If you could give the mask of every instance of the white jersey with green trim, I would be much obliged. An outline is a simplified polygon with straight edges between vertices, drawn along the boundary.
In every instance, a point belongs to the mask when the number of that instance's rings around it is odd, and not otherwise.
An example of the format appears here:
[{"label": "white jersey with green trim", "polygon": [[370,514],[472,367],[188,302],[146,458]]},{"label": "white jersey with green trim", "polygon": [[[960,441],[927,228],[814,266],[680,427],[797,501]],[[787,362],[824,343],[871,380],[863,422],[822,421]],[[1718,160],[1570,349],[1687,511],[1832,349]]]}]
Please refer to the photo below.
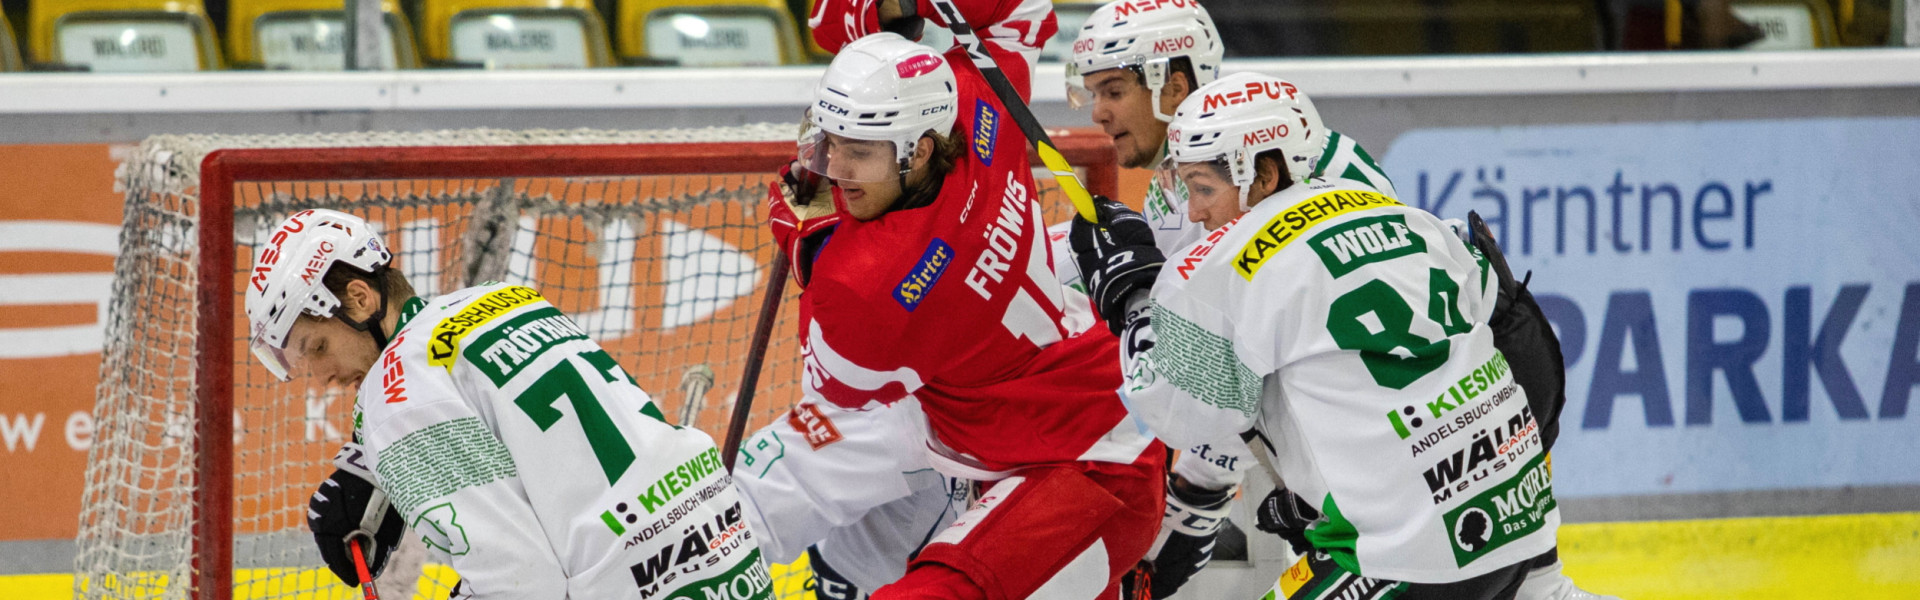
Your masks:
[{"label": "white jersey with green trim", "polygon": [[770,578],[736,492],[710,437],[699,430],[668,425],[648,396],[596,342],[530,287],[491,283],[408,305],[395,335],[362,384],[356,404],[356,428],[368,449],[376,479],[416,535],[451,564],[463,581],[463,597],[681,600],[772,598]]},{"label": "white jersey with green trim", "polygon": [[1151,325],[1131,333],[1155,337],[1152,349],[1128,358],[1126,395],[1133,413],[1171,446],[1190,448],[1254,429],[1287,486],[1327,515],[1310,528],[1308,538],[1342,566],[1366,577],[1421,583],[1456,582],[1531,558],[1552,548],[1559,519],[1537,425],[1486,324],[1494,309],[1497,285],[1486,261],[1439,219],[1356,182],[1335,180],[1293,186],[1258,203],[1251,212],[1167,260],[1151,294]]},{"label": "white jersey with green trim", "polygon": [[[1241,485],[1254,462],[1252,455],[1236,436],[1226,436],[1212,442],[1180,447],[1182,451],[1171,470],[1190,483],[1209,489],[1224,489]],[[1156,247],[1170,257],[1203,238],[1207,233],[1203,225],[1187,220],[1185,183],[1174,178],[1177,189],[1171,194],[1161,185],[1163,177],[1154,177],[1143,203],[1143,212],[1155,236]],[[1332,178],[1359,185],[1391,197],[1398,197],[1392,183],[1367,152],[1352,138],[1331,131],[1315,166],[1312,177],[1317,180]],[[1078,269],[1070,265],[1062,271],[1063,281],[1069,271],[1078,283]],[[1066,250],[1063,245],[1056,248],[1056,257]]]}]

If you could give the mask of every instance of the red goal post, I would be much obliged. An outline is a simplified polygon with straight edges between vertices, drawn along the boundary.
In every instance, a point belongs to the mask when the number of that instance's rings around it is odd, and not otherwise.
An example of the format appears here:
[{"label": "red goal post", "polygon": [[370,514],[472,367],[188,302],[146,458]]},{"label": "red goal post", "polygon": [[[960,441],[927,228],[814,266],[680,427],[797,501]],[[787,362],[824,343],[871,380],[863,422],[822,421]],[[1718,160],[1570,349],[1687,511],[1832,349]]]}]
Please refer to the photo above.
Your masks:
[{"label": "red goal post", "polygon": [[[140,499],[123,503],[134,510],[83,510],[76,590],[81,597],[139,597],[151,590],[159,597],[174,597],[181,574],[188,580],[187,594],[202,600],[224,600],[230,597],[325,596],[333,591],[302,591],[281,580],[236,581],[236,520],[249,519],[248,534],[304,532],[304,521],[283,514],[285,500],[296,499],[303,510],[305,495],[281,488],[299,487],[302,466],[279,475],[259,475],[236,467],[236,435],[247,437],[250,447],[299,448],[313,445],[313,395],[308,394],[308,441],[272,439],[274,435],[291,436],[274,423],[249,422],[239,430],[243,408],[237,396],[259,405],[260,386],[236,381],[236,370],[251,367],[244,349],[245,318],[241,306],[245,269],[253,257],[242,249],[241,233],[251,222],[236,221],[236,209],[261,206],[357,208],[368,193],[399,205],[431,198],[462,181],[475,183],[474,190],[505,190],[542,202],[542,211],[586,211],[549,224],[552,212],[536,213],[537,248],[559,248],[572,264],[528,265],[524,271],[537,281],[555,278],[577,284],[575,275],[533,275],[543,269],[600,273],[599,287],[562,286],[584,297],[621,293],[606,291],[608,267],[586,256],[598,248],[600,256],[659,237],[665,254],[680,234],[642,231],[624,239],[627,247],[592,234],[594,226],[609,232],[619,218],[595,214],[594,210],[685,210],[684,217],[660,218],[661,227],[679,227],[723,241],[756,240],[762,234],[743,232],[743,226],[757,227],[764,213],[759,204],[771,174],[793,157],[794,144],[785,133],[792,127],[783,125],[715,135],[700,132],[685,139],[772,138],[731,141],[680,141],[645,143],[524,143],[553,141],[538,134],[514,136],[501,145],[435,145],[446,140],[463,140],[462,135],[356,134],[315,136],[309,148],[296,136],[233,136],[195,140],[191,151],[147,151],[168,145],[151,141],[142,147],[151,164],[130,163],[121,178],[128,192],[128,227],[137,227],[135,202],[157,201],[183,213],[197,239],[186,258],[191,267],[191,307],[173,307],[193,316],[191,347],[190,442],[180,443],[180,453],[189,454],[186,494],[117,493],[114,487],[166,479],[149,474],[133,476],[141,482],[116,481],[115,469],[95,466],[115,463],[115,447],[153,446],[152,440],[180,435],[173,414],[125,415],[125,426],[175,426],[176,430],[133,432],[134,444],[99,443],[89,458],[86,499],[120,505],[124,495]],[[141,518],[141,505],[156,513],[168,498],[189,501],[191,513],[170,523],[189,526],[187,564],[173,567],[165,560],[143,555],[137,566],[121,570],[112,566],[113,542],[131,537],[114,529],[116,519]],[[1054,131],[1054,140],[1094,193],[1117,196],[1118,179],[1115,150],[1107,136],[1091,130]],[[719,439],[726,419],[712,417],[702,398],[667,398],[676,364],[650,370],[630,363],[635,359],[609,348],[671,415],[680,414]],[[768,278],[757,275],[771,261],[772,245],[739,243],[736,250],[749,256],[754,273],[721,274],[718,285],[753,290],[740,302],[707,312],[713,320],[723,313],[756,312]],[[111,329],[108,356],[104,356],[98,413],[125,408],[125,387],[150,386],[170,394],[167,384],[123,384],[138,378],[110,371],[151,371],[151,361],[116,359]],[[788,368],[768,368],[763,392],[753,411],[754,427],[770,421],[796,397],[797,366],[789,361]],[[429,230],[388,233],[390,245],[405,245],[425,238],[441,243],[432,251],[455,255],[452,262],[435,253],[430,269],[444,281],[458,280],[440,266],[468,258],[441,233],[456,234],[452,226]],[[137,282],[168,270],[135,259],[116,267],[115,293],[141,297]],[[1040,201],[1049,223],[1071,217],[1072,209],[1048,176],[1036,170]],[[404,209],[438,211],[433,218],[464,219],[470,229],[459,236],[471,246],[483,201],[456,200],[456,208]],[[653,264],[678,258],[636,258],[627,266],[629,279],[637,270],[672,274],[673,267]],[[739,348],[740,339],[714,334],[715,338],[690,340],[683,347]],[[651,311],[676,314],[685,310],[670,299],[663,304],[633,307],[630,320],[640,320]],[[740,378],[738,364],[717,364],[717,386],[731,386]],[[166,470],[170,454],[160,458],[119,456],[120,461]],[[129,526],[143,536],[163,533],[167,523]],[[521,214],[515,226],[503,216],[514,236],[523,236],[530,217]],[[109,308],[129,314],[168,310],[167,306]],[[652,294],[653,281],[633,284],[629,296]],[[791,340],[770,349],[769,355],[794,352]],[[620,132],[603,132],[590,140],[624,140]],[[157,187],[139,178],[186,179]],[[147,572],[176,576],[174,581],[140,579]],[[125,326],[145,318],[122,315],[109,320]],[[314,460],[310,451],[304,456],[267,458],[286,462]],[[791,338],[791,325],[774,330],[774,339]],[[201,156],[196,177],[183,164]],[[283,408],[292,399],[292,392],[269,403]],[[555,132],[561,142],[579,136],[579,132]],[[125,235],[123,251],[138,243],[136,235]],[[658,132],[632,132],[637,139],[655,139]],[[323,470],[304,483],[307,490],[325,474]],[[236,513],[236,502],[248,503],[247,515]],[[509,252],[502,262],[521,260],[522,255]],[[270,413],[268,419],[291,420],[289,415]],[[512,274],[511,263],[492,272]],[[676,355],[643,359],[672,362]],[[338,414],[331,411],[322,421],[338,420]],[[122,354],[142,352],[137,348],[120,348]],[[589,306],[591,299],[572,302],[573,306]],[[439,286],[442,292],[458,288],[450,284]],[[466,264],[468,273],[485,271]],[[249,216],[262,220],[271,211]],[[123,289],[122,278],[136,281]],[[135,331],[132,338],[154,335]],[[265,429],[267,441],[256,440]]]}]

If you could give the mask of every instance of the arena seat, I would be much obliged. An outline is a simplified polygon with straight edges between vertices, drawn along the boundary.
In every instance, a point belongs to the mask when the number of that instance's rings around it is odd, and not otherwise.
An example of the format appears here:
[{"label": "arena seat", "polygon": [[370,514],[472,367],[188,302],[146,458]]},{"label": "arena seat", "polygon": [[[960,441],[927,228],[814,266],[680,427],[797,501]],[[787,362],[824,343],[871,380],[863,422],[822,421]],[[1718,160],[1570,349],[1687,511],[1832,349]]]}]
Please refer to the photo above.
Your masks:
[{"label": "arena seat", "polygon": [[22,70],[23,64],[18,52],[18,44],[12,28],[4,13],[0,11],[0,72]]},{"label": "arena seat", "polygon": [[95,72],[176,72],[220,69],[220,54],[214,30],[201,0],[32,0],[29,10],[30,61],[58,69],[89,70]]},{"label": "arena seat", "polygon": [[[273,70],[342,70],[345,65],[345,27],[341,0],[230,0],[225,41],[228,57],[232,65]],[[396,0],[381,0],[385,35],[380,38],[379,63],[386,69],[417,68],[419,63],[410,25]]]},{"label": "arena seat", "polygon": [[619,4],[619,54],[623,59],[644,64],[670,64],[699,67],[758,66],[801,63],[805,61],[800,44],[800,31],[784,0],[621,0]]},{"label": "arena seat", "polygon": [[432,66],[462,66],[495,69],[583,68],[612,65],[605,22],[591,0],[423,0],[419,45],[425,61]]},{"label": "arena seat", "polygon": [[1837,29],[1831,7],[1823,0],[1732,0],[1728,8],[1741,20],[1757,27],[1764,32],[1766,37],[1740,48],[1744,50],[1791,50],[1830,47],[1839,45]]}]

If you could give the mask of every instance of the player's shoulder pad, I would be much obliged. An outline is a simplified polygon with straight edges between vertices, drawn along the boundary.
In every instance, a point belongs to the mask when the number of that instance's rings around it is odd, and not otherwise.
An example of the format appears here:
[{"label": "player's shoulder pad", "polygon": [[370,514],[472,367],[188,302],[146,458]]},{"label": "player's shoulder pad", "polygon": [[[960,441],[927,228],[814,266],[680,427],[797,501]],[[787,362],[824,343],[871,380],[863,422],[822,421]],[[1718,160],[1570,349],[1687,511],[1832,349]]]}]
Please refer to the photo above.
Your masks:
[{"label": "player's shoulder pad", "polygon": [[[907,303],[918,303],[919,294],[924,294],[956,260],[955,246],[936,236],[929,240],[921,236],[906,235],[904,230],[866,227],[851,231],[843,227],[822,249],[815,263],[813,278],[808,284],[807,293],[813,296],[815,302],[850,302],[865,306],[879,306],[881,302],[893,302],[904,285],[908,290]],[[921,272],[920,287],[914,287],[915,272]]]},{"label": "player's shoulder pad", "polygon": [[1380,209],[1407,210],[1400,201],[1364,185],[1345,180],[1322,179],[1291,186],[1265,198],[1244,215],[1215,230],[1168,259],[1168,274],[1163,273],[1162,280],[1188,281],[1206,272],[1233,273],[1232,277],[1251,282],[1271,258],[1290,248],[1324,225],[1348,218],[1360,212]]},{"label": "player's shoulder pad", "polygon": [[505,325],[517,325],[524,321],[541,317],[557,317],[569,328],[577,328],[546,301],[538,291],[527,286],[503,283],[490,283],[457,291],[430,300],[429,305],[404,328],[402,334],[411,343],[424,345],[424,352],[428,366],[451,371],[463,352],[477,340],[483,342],[487,332]]}]

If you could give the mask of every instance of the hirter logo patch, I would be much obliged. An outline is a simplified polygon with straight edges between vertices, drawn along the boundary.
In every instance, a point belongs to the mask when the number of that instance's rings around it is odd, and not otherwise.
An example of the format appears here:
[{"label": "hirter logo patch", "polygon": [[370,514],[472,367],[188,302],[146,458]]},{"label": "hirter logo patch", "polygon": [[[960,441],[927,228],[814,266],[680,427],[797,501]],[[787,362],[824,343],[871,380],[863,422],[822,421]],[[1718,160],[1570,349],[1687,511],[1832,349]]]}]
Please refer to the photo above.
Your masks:
[{"label": "hirter logo patch", "polygon": [[991,166],[994,153],[994,143],[997,138],[997,131],[1000,115],[991,105],[982,100],[976,100],[976,114],[973,145],[975,154],[981,161],[983,165]]},{"label": "hirter logo patch", "polygon": [[897,302],[909,312],[914,311],[954,259],[954,250],[941,239],[935,238],[930,243],[923,255],[908,274],[897,286],[894,295]]}]

